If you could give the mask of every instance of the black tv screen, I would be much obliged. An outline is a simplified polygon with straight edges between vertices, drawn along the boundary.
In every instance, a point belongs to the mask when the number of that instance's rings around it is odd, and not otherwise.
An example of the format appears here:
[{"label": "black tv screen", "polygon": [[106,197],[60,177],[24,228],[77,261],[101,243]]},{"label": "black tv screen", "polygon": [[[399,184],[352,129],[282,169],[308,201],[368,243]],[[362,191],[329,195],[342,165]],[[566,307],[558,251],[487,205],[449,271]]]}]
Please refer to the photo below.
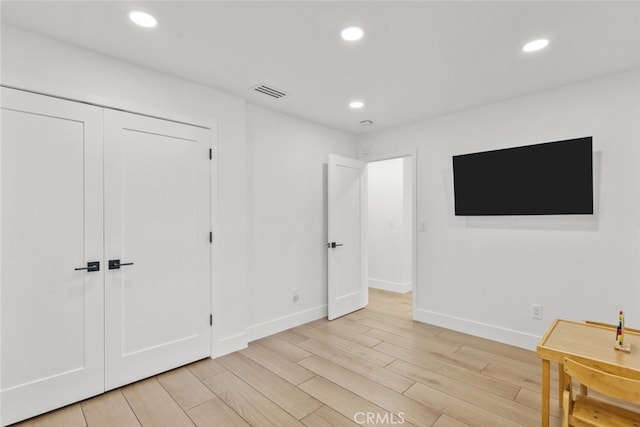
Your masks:
[{"label": "black tv screen", "polygon": [[498,215],[549,215],[572,214],[593,214],[592,136],[575,139],[453,156],[455,215],[471,216]]}]

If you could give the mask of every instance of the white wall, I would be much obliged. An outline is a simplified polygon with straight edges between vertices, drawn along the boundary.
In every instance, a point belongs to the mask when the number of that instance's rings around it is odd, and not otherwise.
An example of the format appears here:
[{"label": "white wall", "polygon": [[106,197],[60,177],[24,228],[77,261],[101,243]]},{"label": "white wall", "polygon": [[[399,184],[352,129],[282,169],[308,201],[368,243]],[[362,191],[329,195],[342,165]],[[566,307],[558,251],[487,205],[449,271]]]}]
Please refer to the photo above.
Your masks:
[{"label": "white wall", "polygon": [[[285,115],[260,107],[247,104],[247,135],[249,158],[249,196],[250,224],[249,249],[250,253],[249,278],[250,322],[249,339],[256,339],[313,320],[326,316],[327,306],[327,194],[327,160],[330,153],[357,158],[356,138],[352,135]],[[294,288],[298,290],[299,300],[294,303],[291,292]]]},{"label": "white wall", "polygon": [[[414,123],[362,136],[360,140],[360,153],[368,148],[370,157],[386,153],[417,149],[417,222],[426,221],[426,231],[417,233],[417,319],[532,349],[554,318],[591,319],[615,323],[618,309],[625,309],[629,326],[640,325],[640,229],[640,70],[627,72]],[[453,209],[452,155],[571,138],[593,135],[594,156],[595,216],[491,217],[455,217]],[[530,319],[531,303],[543,304],[543,321]]]},{"label": "white wall", "polygon": [[215,145],[217,138],[217,189],[218,203],[214,250],[215,256],[213,291],[214,335],[213,354],[223,354],[246,346],[248,321],[247,304],[247,157],[245,135],[245,102],[242,98],[147,69],[38,36],[3,24],[2,29],[2,84],[168,118],[211,127],[213,132],[212,139]]},{"label": "white wall", "polygon": [[372,162],[368,164],[368,229],[369,287],[387,290],[395,292],[407,292],[411,290],[411,234],[412,230],[411,219],[411,176],[405,165],[410,166],[410,162],[402,158]]}]

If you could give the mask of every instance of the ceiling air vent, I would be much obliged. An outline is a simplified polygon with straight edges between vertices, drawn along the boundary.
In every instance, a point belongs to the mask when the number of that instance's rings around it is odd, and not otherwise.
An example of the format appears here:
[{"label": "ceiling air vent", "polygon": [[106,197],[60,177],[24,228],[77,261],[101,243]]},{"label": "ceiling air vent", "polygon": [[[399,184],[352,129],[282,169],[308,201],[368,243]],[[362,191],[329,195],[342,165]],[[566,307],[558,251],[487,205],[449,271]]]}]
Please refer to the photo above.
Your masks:
[{"label": "ceiling air vent", "polygon": [[262,94],[278,99],[285,97],[288,94],[280,90],[274,88],[265,84],[259,84],[251,88],[253,90]]}]

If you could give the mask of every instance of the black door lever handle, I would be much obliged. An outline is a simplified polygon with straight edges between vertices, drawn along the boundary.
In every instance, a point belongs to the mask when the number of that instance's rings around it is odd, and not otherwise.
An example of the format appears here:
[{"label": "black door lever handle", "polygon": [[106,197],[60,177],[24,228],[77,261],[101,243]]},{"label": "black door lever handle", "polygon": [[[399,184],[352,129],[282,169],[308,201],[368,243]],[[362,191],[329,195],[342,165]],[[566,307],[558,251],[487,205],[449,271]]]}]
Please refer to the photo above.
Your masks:
[{"label": "black door lever handle", "polygon": [[89,262],[87,263],[87,267],[76,268],[74,269],[75,271],[86,270],[89,272],[93,272],[101,270],[100,269],[100,263],[99,261],[95,261],[93,262]]},{"label": "black door lever handle", "polygon": [[327,243],[327,248],[335,248],[339,246],[343,246],[343,244],[338,244],[335,242],[329,242],[331,243]]},{"label": "black door lever handle", "polygon": [[119,269],[122,266],[132,265],[134,264],[133,262],[125,263],[121,263],[119,259],[114,259],[116,260],[109,260],[108,263],[108,268],[111,270],[115,269]]}]

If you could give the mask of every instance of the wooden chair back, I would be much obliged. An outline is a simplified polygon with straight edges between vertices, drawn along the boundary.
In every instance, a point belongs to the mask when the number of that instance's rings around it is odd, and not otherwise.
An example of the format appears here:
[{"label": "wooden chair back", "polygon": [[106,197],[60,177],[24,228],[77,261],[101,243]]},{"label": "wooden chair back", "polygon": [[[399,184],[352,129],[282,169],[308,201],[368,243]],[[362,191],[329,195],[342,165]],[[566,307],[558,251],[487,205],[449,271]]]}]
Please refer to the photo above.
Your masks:
[{"label": "wooden chair back", "polygon": [[575,357],[564,357],[564,372],[572,379],[583,385],[604,395],[629,402],[636,403],[640,403],[640,377],[634,378],[619,376],[619,368],[603,363]]}]

